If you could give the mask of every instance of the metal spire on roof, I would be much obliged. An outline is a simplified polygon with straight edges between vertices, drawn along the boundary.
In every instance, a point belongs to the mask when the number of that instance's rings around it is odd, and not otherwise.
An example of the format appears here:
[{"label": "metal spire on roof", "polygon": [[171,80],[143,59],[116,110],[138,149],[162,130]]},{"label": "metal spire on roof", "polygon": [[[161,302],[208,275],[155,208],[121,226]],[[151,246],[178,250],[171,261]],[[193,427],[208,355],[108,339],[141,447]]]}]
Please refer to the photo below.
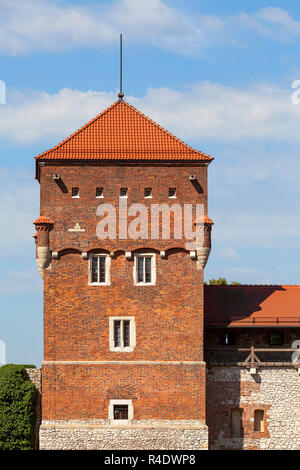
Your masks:
[{"label": "metal spire on roof", "polygon": [[124,93],[122,91],[122,34],[120,34],[120,92],[118,93],[119,101],[122,101],[124,96]]}]

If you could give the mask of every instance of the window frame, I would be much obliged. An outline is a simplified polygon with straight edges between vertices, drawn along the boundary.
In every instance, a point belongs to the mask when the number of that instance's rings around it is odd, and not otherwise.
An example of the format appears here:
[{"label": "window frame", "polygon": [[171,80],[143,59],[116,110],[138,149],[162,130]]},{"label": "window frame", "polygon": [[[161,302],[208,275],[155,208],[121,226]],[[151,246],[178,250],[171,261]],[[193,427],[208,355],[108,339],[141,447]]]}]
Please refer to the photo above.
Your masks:
[{"label": "window frame", "polygon": [[[128,198],[128,187],[121,187],[120,189],[120,193],[119,197],[122,198]],[[123,195],[121,194],[122,190],[126,190],[126,191],[125,195]]]},{"label": "window frame", "polygon": [[[169,187],[168,192],[168,198],[171,199],[177,199],[177,188],[175,187]],[[175,191],[173,196],[170,195],[170,191],[173,190]]]},{"label": "window frame", "polygon": [[[111,260],[109,254],[105,253],[93,253],[89,255],[88,266],[88,285],[91,286],[110,286],[111,280],[110,274]],[[92,282],[92,258],[99,258],[104,256],[105,260],[105,282]],[[98,272],[99,270],[99,263],[98,265]],[[99,271],[98,278],[99,280],[99,275],[100,273]]]},{"label": "window frame", "polygon": [[[109,318],[109,350],[112,352],[133,352],[136,345],[136,333],[135,316],[114,316]],[[115,346],[114,325],[116,321],[124,322],[125,321],[129,321],[129,346],[122,345],[122,341],[124,345],[124,339],[123,335],[124,329],[121,325],[121,346]]]},{"label": "window frame", "polygon": [[[268,345],[272,347],[282,347],[284,344],[284,335],[283,331],[279,330],[273,330],[268,332]],[[281,338],[280,344],[272,344],[271,341],[271,335],[275,333],[278,334],[279,334]]]},{"label": "window frame", "polygon": [[[136,286],[152,286],[156,285],[156,254],[154,253],[135,253],[134,256],[133,277],[135,287]],[[144,258],[146,257],[151,258],[151,282],[147,282],[143,281],[143,282],[138,281],[138,259],[140,258]],[[144,273],[144,277],[145,279],[145,275]]]},{"label": "window frame", "polygon": [[[236,346],[236,335],[235,331],[231,331],[233,330],[229,331],[226,331],[222,333],[222,338],[221,342],[224,347]],[[227,344],[226,341],[226,335],[228,335],[229,342]]]},{"label": "window frame", "polygon": [[[71,193],[71,197],[74,198],[80,198],[80,191],[79,187],[72,187]],[[73,195],[73,190],[78,190],[78,191],[77,195]]]},{"label": "window frame", "polygon": [[[266,422],[265,424],[266,418],[266,411],[263,409],[256,409],[254,410],[253,419],[253,431],[256,433],[260,433],[260,434],[265,432]],[[256,416],[257,418],[258,413],[262,414],[262,419],[258,420],[257,420]],[[260,425],[260,430],[256,429],[256,425],[259,423]]]},{"label": "window frame", "polygon": [[[99,198],[104,198],[104,193],[103,195],[104,191],[104,188],[99,186],[100,187],[96,187],[96,196],[94,197]],[[103,190],[102,191],[101,195],[97,195],[97,191],[99,190]]]},{"label": "window frame", "polygon": [[[132,421],[134,417],[134,411],[132,403],[132,400],[128,399],[111,399],[108,408],[108,419],[110,423],[110,424],[114,424],[119,426],[126,425],[130,424]],[[128,418],[127,420],[119,419],[115,419],[114,416],[114,406],[118,406],[118,405],[122,406],[127,405],[128,407]]]},{"label": "window frame", "polygon": [[[152,188],[148,187],[146,188],[144,188],[144,199],[152,199]],[[146,195],[146,192],[147,190],[150,191],[150,195]]]}]

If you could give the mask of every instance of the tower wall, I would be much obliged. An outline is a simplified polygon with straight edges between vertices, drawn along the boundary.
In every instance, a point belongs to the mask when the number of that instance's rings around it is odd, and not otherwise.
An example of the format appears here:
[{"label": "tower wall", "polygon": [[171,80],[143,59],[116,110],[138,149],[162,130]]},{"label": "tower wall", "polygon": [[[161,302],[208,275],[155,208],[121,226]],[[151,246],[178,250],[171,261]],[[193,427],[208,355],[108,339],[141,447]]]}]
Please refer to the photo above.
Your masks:
[{"label": "tower wall", "polygon": [[[207,429],[205,423],[206,368],[203,359],[203,271],[197,268],[197,260],[191,258],[183,240],[130,240],[99,240],[96,235],[97,216],[96,209],[101,202],[118,206],[120,187],[128,188],[128,208],[132,203],[155,204],[206,204],[206,170],[204,166],[92,165],[47,165],[40,168],[41,196],[41,214],[51,216],[53,227],[50,233],[50,251],[57,254],[44,273],[44,360],[42,368],[42,424],[40,434],[40,448],[157,448],[184,449],[207,448]],[[136,345],[132,352],[117,352],[110,350],[109,329],[109,318],[117,316],[134,317],[136,332]],[[110,286],[91,286],[88,281],[88,259],[82,257],[82,253],[90,254],[93,250],[110,253]],[[134,253],[147,250],[155,254],[156,281],[154,286],[136,286],[133,279]],[[119,427],[110,420],[109,409],[111,400],[131,400],[133,408],[133,419],[129,424]],[[177,199],[168,199],[168,187],[177,188]],[[196,174],[199,185],[197,189],[188,181],[191,173]],[[79,187],[80,197],[72,199],[70,194],[72,187]],[[152,188],[152,199],[144,199],[144,190],[147,186]],[[96,187],[103,187],[104,200],[96,198]],[[60,186],[53,178],[53,173],[60,176]]]}]

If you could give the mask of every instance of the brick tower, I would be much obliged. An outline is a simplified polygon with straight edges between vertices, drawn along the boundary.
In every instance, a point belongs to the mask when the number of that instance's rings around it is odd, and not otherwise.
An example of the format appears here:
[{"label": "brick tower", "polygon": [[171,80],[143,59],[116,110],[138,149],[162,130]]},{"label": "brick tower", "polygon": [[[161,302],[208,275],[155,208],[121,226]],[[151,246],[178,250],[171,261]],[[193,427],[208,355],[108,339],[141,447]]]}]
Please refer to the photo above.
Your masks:
[{"label": "brick tower", "polygon": [[[36,177],[41,185],[40,216],[36,221],[37,264],[44,281],[44,360],[42,366],[42,424],[40,430],[40,448],[45,449],[193,449],[207,448],[207,428],[205,422],[206,367],[203,358],[203,272],[210,250],[210,234],[212,223],[207,215],[207,168],[212,158],[188,146],[121,99],[57,146],[36,157]],[[185,237],[154,236],[149,223],[140,238],[130,236],[129,224],[141,210],[141,203],[150,215],[153,206],[164,205],[164,210],[172,205],[204,205],[203,217],[193,223],[204,226],[204,244],[188,249]],[[116,211],[109,216],[114,237],[99,237],[99,230],[111,207]],[[128,212],[128,228],[118,226],[123,210]],[[171,211],[171,227],[174,231],[176,213]],[[159,228],[163,226],[163,215],[158,212]]]}]

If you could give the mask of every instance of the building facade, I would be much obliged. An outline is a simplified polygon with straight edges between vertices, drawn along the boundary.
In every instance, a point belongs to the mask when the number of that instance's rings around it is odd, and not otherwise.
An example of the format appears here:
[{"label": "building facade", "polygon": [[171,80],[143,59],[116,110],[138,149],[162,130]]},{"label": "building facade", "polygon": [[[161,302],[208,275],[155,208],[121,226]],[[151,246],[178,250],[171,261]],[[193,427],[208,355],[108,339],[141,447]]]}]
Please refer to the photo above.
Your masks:
[{"label": "building facade", "polygon": [[[207,168],[213,158],[191,148],[121,99],[57,146],[36,157],[36,175],[41,187],[40,215],[36,222],[36,261],[44,283],[44,360],[42,366],[42,422],[40,428],[40,449],[190,449],[225,448],[259,448],[262,441],[271,442],[269,423],[272,403],[256,380],[259,366],[267,375],[263,381],[273,380],[279,369],[277,365],[268,376],[268,365],[258,365],[251,347],[256,346],[253,321],[253,304],[249,305],[244,316],[251,324],[246,324],[240,318],[237,325],[227,319],[232,307],[229,301],[218,304],[227,306],[224,311],[215,305],[217,291],[203,285],[203,272],[209,255],[212,223],[207,214]],[[192,211],[192,229],[200,225],[201,243],[192,244],[186,235],[183,209],[185,205],[200,208],[200,216]],[[292,399],[299,398],[299,378],[296,366],[286,359],[281,378],[291,384]],[[297,337],[300,321],[294,315],[292,324],[287,324],[286,343]],[[246,351],[228,351],[229,346],[250,348],[251,360],[235,356]],[[284,323],[263,324],[272,335]],[[233,339],[232,330],[241,331],[240,343]],[[294,441],[288,436],[289,445],[296,446],[300,444],[296,435]],[[299,428],[299,413],[290,427]],[[226,365],[223,359],[228,352],[231,356]],[[170,231],[161,236],[168,223]],[[257,431],[250,433],[253,425]]]}]

